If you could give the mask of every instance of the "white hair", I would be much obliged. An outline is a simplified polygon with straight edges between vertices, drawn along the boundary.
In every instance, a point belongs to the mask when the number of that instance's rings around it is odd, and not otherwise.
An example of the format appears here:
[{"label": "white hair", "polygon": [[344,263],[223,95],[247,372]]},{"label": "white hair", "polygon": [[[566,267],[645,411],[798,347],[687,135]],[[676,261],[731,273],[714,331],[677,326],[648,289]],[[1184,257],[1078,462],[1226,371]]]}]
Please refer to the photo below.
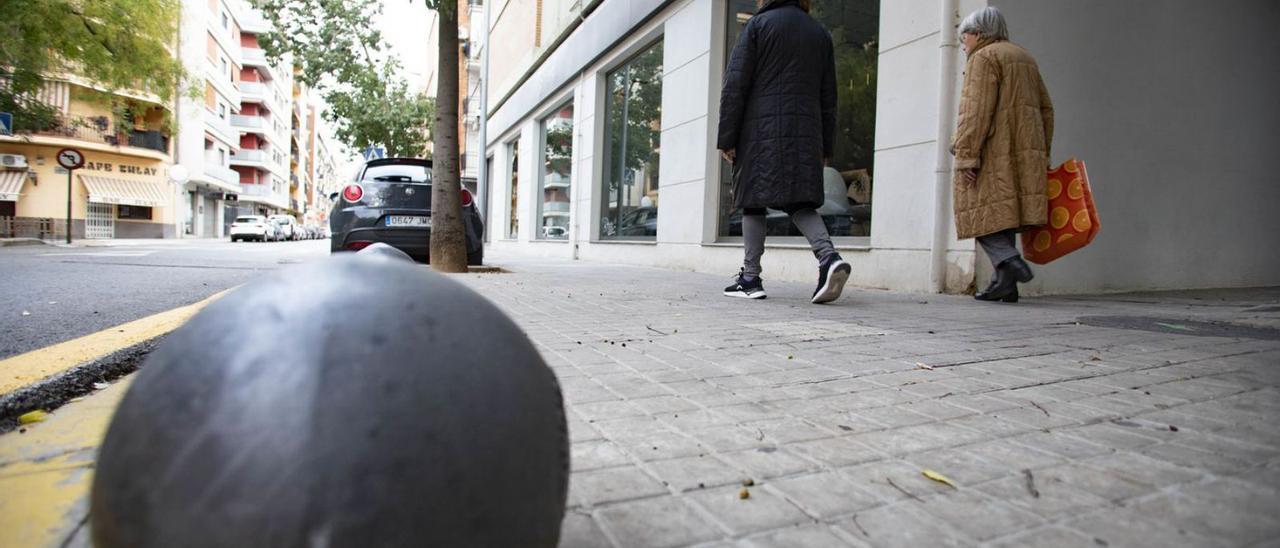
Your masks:
[{"label": "white hair", "polygon": [[976,34],[981,37],[1002,40],[1009,40],[1008,29],[1004,17],[996,7],[985,7],[971,13],[961,22],[959,29],[960,34]]}]

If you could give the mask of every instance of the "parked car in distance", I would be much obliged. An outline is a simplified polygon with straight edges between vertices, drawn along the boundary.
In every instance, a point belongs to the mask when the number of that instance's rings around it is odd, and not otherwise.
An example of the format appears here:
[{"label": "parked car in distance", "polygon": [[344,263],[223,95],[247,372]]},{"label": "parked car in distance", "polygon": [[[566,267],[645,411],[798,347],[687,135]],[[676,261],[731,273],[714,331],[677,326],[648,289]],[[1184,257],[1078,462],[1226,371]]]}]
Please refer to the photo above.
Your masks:
[{"label": "parked car in distance", "polygon": [[[432,164],[430,160],[413,158],[387,158],[368,161],[362,168],[357,179],[330,197],[335,202],[330,216],[331,252],[357,251],[377,242],[382,242],[402,250],[416,260],[429,262],[429,246],[432,216],[431,203],[432,188],[431,183]],[[484,224],[471,193],[462,187],[461,199],[468,265],[482,265]]]},{"label": "parked car in distance", "polygon": [[279,239],[290,241],[300,239],[301,233],[299,226],[295,218],[289,215],[278,214],[270,216],[269,220],[275,223],[279,229]]},{"label": "parked car in distance", "polygon": [[237,217],[230,227],[230,238],[232,242],[247,240],[262,241],[269,241],[274,239],[276,231],[274,225],[264,217],[256,216],[243,216]]}]

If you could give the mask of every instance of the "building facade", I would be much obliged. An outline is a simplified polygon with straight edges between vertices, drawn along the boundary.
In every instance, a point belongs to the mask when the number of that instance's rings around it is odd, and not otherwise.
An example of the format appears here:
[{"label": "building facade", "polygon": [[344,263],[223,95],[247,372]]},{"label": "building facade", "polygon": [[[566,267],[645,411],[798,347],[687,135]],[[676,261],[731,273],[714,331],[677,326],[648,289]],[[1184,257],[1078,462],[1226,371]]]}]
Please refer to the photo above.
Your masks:
[{"label": "building facade", "polygon": [[[57,120],[50,126],[28,134],[0,136],[0,237],[63,238],[66,233],[69,206],[73,238],[158,238],[176,236],[175,190],[168,182],[171,153],[171,111],[157,97],[106,91],[87,80],[71,75],[49,75],[39,99],[59,111]],[[86,164],[70,174],[57,164],[57,153],[66,147],[82,152]]]},{"label": "building facade", "polygon": [[[1276,20],[1280,7],[1264,0],[1251,0],[1215,7],[1188,0],[1131,3],[976,0],[814,0],[813,16],[831,32],[835,44],[839,101],[836,153],[824,176],[825,203],[819,210],[860,287],[962,293],[985,281],[991,267],[972,241],[955,238],[949,149],[965,62],[955,31],[961,17],[990,3],[1004,10],[1014,39],[1038,57],[1058,115],[1053,162],[1076,156],[1088,162],[1103,230],[1092,246],[1038,270],[1028,294],[1272,285],[1280,283],[1280,254],[1271,253],[1280,240],[1265,206],[1280,200],[1280,190],[1262,164],[1278,138],[1271,128],[1280,107],[1266,99],[1280,90],[1268,67],[1278,43],[1261,21]],[[491,164],[486,215],[490,245],[512,252],[733,274],[741,264],[741,214],[731,208],[729,168],[715,151],[721,80],[729,52],[755,8],[754,0],[606,0],[566,3],[567,17],[555,17],[547,2],[509,0],[490,3],[490,78],[486,158]],[[807,244],[779,211],[770,213],[765,279],[812,281],[816,268]],[[1206,41],[1189,52],[1175,45],[1179,21],[1212,21]],[[1190,86],[1185,66],[1193,59],[1198,68]],[[1089,29],[1085,40],[1062,29]],[[1218,37],[1250,45],[1243,51]],[[1163,128],[1176,120],[1176,136]]]},{"label": "building facade", "polygon": [[226,235],[230,224],[240,215],[270,215],[287,209],[288,112],[291,105],[292,69],[287,59],[273,66],[259,46],[258,36],[271,30],[268,24],[252,6],[239,0],[186,0],[183,4],[181,59],[189,74],[203,85],[204,95],[198,99],[184,98],[180,103],[178,155],[177,162],[185,167],[189,176],[178,205],[183,217],[182,237],[220,238]]},{"label": "building facade", "polygon": [[260,47],[259,37],[270,31],[270,27],[257,10],[243,3],[243,11],[240,44],[244,64],[240,79],[241,99],[240,112],[232,118],[232,125],[239,132],[240,148],[231,158],[231,167],[237,172],[240,189],[237,202],[226,205],[227,218],[242,215],[270,215],[284,212],[287,208],[290,143],[290,116],[294,72],[288,57],[273,65]]}]

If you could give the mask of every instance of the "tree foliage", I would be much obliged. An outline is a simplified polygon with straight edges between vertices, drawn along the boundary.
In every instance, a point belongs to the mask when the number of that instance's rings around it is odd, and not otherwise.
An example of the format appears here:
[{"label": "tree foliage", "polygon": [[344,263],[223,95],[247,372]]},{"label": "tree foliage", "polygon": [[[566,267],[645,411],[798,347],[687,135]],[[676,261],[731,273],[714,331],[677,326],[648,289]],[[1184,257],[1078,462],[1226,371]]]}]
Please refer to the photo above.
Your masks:
[{"label": "tree foliage", "polygon": [[181,5],[180,0],[0,0],[0,74],[0,111],[13,112],[16,131],[30,131],[44,129],[55,122],[57,110],[35,99],[48,77],[75,74],[111,91],[130,91],[152,94],[166,103],[180,87],[183,75],[181,63],[172,53]]},{"label": "tree foliage", "polygon": [[378,0],[254,0],[255,4],[273,25],[274,31],[260,38],[260,45],[275,63],[291,55],[301,82],[319,91],[329,107],[323,116],[334,125],[336,138],[357,149],[373,146],[384,146],[390,156],[422,157],[428,141],[427,126],[434,115],[434,101],[423,94],[410,91],[406,82],[397,76],[398,62],[386,57],[384,40],[374,21],[381,9]]}]

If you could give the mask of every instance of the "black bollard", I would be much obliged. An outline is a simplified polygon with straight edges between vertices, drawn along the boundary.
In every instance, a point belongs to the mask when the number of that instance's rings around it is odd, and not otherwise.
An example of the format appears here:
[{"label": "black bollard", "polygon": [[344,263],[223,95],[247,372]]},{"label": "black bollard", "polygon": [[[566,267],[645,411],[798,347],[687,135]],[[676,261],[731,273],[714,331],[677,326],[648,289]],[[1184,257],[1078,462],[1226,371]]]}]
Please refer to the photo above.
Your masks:
[{"label": "black bollard", "polygon": [[413,263],[413,258],[403,251],[388,244],[380,242],[376,242],[357,252],[357,255],[363,257],[377,257],[399,259]]},{"label": "black bollard", "polygon": [[346,256],[288,269],[243,287],[212,304],[168,337],[147,361],[114,415],[98,458],[91,496],[91,532],[96,547],[256,547],[557,546],[568,483],[568,440],[559,383],[522,331],[493,305],[463,285],[411,263]]}]

